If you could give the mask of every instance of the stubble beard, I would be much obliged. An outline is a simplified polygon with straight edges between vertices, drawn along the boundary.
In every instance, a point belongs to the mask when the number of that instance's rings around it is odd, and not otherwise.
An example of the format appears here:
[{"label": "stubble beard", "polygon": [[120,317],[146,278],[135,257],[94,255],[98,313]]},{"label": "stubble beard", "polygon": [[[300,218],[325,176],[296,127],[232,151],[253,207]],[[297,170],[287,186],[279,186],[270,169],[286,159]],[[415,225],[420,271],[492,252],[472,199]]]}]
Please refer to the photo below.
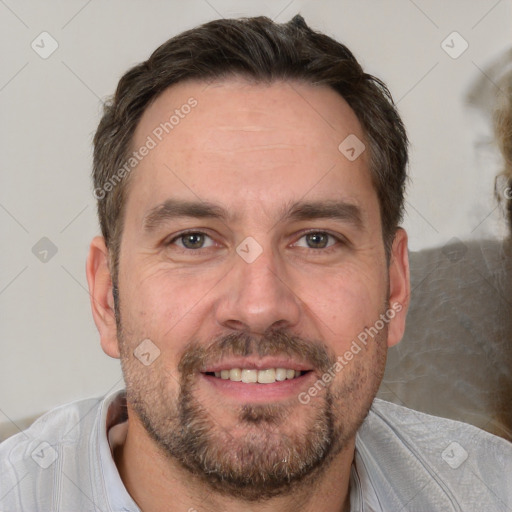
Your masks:
[{"label": "stubble beard", "polygon": [[[222,427],[214,417],[223,411],[208,410],[197,397],[196,385],[200,368],[214,357],[256,354],[260,356],[284,354],[299,357],[312,363],[319,377],[334,365],[335,358],[322,344],[277,331],[270,332],[257,339],[241,332],[216,339],[206,348],[197,343],[192,343],[182,357],[178,368],[180,376],[179,392],[173,396],[170,390],[173,380],[149,370],[133,357],[133,346],[120,334],[121,358],[127,393],[127,401],[150,436],[164,455],[180,465],[215,492],[246,501],[259,501],[294,492],[301,486],[313,486],[334,459],[352,440],[368,412],[381,380],[386,358],[385,341],[388,333],[386,329],[373,339],[374,347],[342,370],[342,374],[305,406],[296,401],[276,404],[245,404],[238,409],[236,434]],[[303,425],[290,431],[286,422],[293,421],[298,407],[310,407]]]}]

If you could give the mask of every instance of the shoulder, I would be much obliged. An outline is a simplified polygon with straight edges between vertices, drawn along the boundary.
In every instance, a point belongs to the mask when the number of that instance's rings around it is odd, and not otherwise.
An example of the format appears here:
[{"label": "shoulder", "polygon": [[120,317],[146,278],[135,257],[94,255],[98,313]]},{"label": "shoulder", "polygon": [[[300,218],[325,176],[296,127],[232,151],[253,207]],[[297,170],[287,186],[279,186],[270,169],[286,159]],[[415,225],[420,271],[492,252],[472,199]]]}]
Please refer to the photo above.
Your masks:
[{"label": "shoulder", "polygon": [[37,442],[43,440],[52,445],[75,442],[94,417],[94,413],[102,402],[101,398],[92,398],[66,404],[53,409],[36,420],[29,428],[9,438],[0,444],[0,461],[5,462],[6,458],[10,460],[20,460],[21,450],[35,449]]},{"label": "shoulder", "polygon": [[87,457],[91,439],[103,400],[99,398],[78,401],[55,408],[37,420],[27,429],[9,438],[0,445],[0,509],[15,510],[56,510],[53,494],[49,490],[57,488],[65,467],[69,470],[71,478],[78,461],[87,467]]},{"label": "shoulder", "polygon": [[376,399],[357,436],[356,446],[362,478],[371,479],[374,490],[378,494],[384,490],[390,500],[398,507],[410,502],[412,509],[435,505],[435,510],[483,510],[492,511],[505,510],[512,505],[512,443],[465,423],[436,417]]}]

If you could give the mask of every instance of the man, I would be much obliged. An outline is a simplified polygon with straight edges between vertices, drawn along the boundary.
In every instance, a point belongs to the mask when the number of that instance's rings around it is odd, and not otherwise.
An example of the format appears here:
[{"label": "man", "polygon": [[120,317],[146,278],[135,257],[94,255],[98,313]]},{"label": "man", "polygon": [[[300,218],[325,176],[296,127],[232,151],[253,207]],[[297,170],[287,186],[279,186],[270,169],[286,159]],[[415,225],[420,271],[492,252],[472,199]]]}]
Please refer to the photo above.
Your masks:
[{"label": "man", "polygon": [[94,184],[103,236],[92,240],[87,266],[92,308],[104,352],[121,360],[127,390],[99,400],[82,401],[54,410],[0,447],[2,476],[1,510],[208,511],[362,511],[511,510],[512,447],[507,442],[470,426],[421,414],[374,399],[384,370],[387,349],[402,337],[409,298],[407,237],[400,225],[408,150],[405,132],[384,84],[364,72],[346,47],[310,29],[300,16],[281,26],[265,18],[214,21],[171,39],[122,78],[112,102],[108,104],[95,137]]}]

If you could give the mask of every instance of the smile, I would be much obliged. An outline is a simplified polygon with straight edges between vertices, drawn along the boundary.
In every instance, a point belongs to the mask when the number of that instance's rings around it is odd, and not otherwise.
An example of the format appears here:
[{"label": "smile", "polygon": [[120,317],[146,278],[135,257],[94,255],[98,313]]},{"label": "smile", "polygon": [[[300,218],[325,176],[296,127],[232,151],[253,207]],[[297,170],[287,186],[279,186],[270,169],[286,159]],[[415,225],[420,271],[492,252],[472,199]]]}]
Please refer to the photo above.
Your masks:
[{"label": "smile", "polygon": [[298,370],[282,368],[252,369],[232,368],[213,372],[205,373],[208,375],[225,380],[230,380],[234,382],[269,384],[280,382],[287,380],[291,380],[299,377],[307,372]]}]

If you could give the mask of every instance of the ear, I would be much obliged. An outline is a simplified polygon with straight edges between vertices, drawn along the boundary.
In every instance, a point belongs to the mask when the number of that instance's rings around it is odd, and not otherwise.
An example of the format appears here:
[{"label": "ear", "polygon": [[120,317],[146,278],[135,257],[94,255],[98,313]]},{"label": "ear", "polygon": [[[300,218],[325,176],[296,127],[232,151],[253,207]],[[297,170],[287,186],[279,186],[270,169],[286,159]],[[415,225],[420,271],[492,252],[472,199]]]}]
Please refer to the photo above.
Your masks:
[{"label": "ear", "polygon": [[109,253],[104,238],[98,236],[92,240],[90,247],[86,265],[86,269],[92,312],[94,320],[100,335],[101,344],[102,348],[106,354],[114,358],[120,358],[115,315],[112,280],[109,265]]},{"label": "ear", "polygon": [[394,346],[401,340],[405,330],[405,322],[410,300],[410,285],[409,266],[408,249],[407,245],[408,239],[407,234],[404,229],[398,228],[394,238],[390,257],[389,274],[389,307],[395,311],[395,317],[389,322],[388,337],[388,347]]}]

